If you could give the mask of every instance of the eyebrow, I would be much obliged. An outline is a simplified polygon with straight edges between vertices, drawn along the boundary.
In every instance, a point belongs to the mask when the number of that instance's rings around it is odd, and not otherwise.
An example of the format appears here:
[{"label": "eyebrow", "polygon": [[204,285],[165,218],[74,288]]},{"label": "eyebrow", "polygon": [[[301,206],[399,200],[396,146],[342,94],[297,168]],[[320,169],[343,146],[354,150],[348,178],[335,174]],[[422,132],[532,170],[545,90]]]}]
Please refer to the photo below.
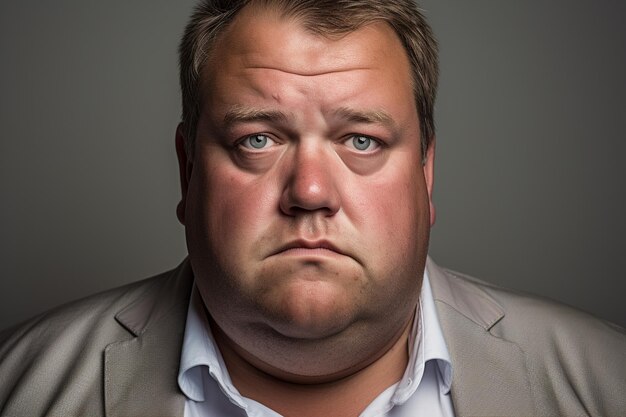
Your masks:
[{"label": "eyebrow", "polygon": [[387,113],[381,110],[371,111],[366,111],[358,110],[347,107],[341,107],[333,112],[335,116],[354,123],[373,124],[381,124],[395,130],[397,126],[393,118]]},{"label": "eyebrow", "polygon": [[[238,123],[248,123],[264,121],[267,122],[287,122],[288,116],[283,112],[276,110],[249,107],[240,105],[233,105],[226,113],[223,118],[225,127],[229,128]],[[397,126],[393,118],[387,113],[381,110],[371,111],[358,110],[347,107],[340,107],[332,112],[334,116],[353,123],[374,124],[381,124],[387,127],[395,130]]]},{"label": "eyebrow", "polygon": [[246,123],[263,121],[276,122],[286,122],[288,118],[285,113],[275,110],[270,110],[246,107],[239,105],[235,105],[228,110],[224,116],[224,123],[227,128],[239,123]]}]

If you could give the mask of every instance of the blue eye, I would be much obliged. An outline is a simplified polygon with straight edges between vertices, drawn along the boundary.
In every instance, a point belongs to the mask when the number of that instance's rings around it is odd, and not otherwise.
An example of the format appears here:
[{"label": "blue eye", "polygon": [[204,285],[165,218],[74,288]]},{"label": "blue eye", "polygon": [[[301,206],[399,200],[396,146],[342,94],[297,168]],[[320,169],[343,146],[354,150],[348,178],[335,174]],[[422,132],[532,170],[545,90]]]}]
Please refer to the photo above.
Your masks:
[{"label": "blue eye", "polygon": [[267,136],[262,134],[256,134],[246,137],[241,143],[242,146],[251,149],[262,149],[268,146],[269,143],[271,147],[270,142],[274,142]]},{"label": "blue eye", "polygon": [[376,140],[367,136],[361,135],[355,135],[347,140],[348,145],[359,151],[371,151],[378,148],[380,145]]}]

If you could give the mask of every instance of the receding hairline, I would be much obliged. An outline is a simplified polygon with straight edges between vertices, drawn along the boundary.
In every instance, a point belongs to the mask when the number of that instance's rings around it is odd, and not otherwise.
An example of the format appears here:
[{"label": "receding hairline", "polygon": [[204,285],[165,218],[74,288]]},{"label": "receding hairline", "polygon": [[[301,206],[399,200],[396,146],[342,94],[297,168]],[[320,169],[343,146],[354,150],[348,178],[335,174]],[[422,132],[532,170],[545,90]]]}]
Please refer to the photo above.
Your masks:
[{"label": "receding hairline", "polygon": [[[409,54],[395,28],[383,17],[373,15],[372,18],[346,29],[332,31],[320,30],[316,24],[306,19],[312,13],[306,9],[302,11],[282,8],[284,2],[280,0],[253,0],[241,7],[231,21],[224,25],[217,35],[208,42],[205,52],[205,59],[198,64],[198,81],[201,91],[205,91],[206,83],[213,76],[211,67],[215,64],[214,59],[218,54],[218,45],[224,41],[240,21],[252,13],[260,13],[251,15],[253,20],[261,13],[276,17],[279,22],[292,22],[304,30],[307,34],[331,41],[337,41],[351,34],[371,26],[380,25],[385,27],[397,42],[400,53],[406,58],[408,77],[410,83],[409,88],[414,91],[417,80],[413,72]],[[198,96],[201,108],[203,104],[203,93]],[[320,73],[296,73],[300,75],[320,75]],[[347,71],[360,68],[348,68]]]}]

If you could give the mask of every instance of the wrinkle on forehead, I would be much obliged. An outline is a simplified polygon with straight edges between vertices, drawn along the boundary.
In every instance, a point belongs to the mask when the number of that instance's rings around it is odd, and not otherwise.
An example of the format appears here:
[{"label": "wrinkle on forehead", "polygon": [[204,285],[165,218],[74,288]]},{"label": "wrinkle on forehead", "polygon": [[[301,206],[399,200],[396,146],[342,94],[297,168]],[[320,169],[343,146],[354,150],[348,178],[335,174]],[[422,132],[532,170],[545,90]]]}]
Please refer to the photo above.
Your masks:
[{"label": "wrinkle on forehead", "polygon": [[247,70],[252,69],[277,71],[293,75],[309,77],[315,76],[328,75],[338,73],[350,72],[355,71],[363,71],[372,70],[372,68],[366,67],[353,67],[332,69],[316,70],[312,70],[310,71],[293,69],[281,68],[269,66],[247,66],[245,69]]},{"label": "wrinkle on forehead", "polygon": [[[282,16],[274,10],[244,10],[219,38],[213,55],[214,59],[212,67],[216,70],[237,69],[271,69],[304,76],[312,76],[366,69],[377,69],[382,63],[375,58],[384,61],[393,58],[396,49],[405,52],[400,41],[392,28],[384,22],[374,22],[338,38],[331,39],[309,31],[296,19]],[[365,44],[356,40],[365,36],[370,41]]]},{"label": "wrinkle on forehead", "polygon": [[360,70],[368,70],[375,69],[379,64],[372,57],[370,53],[350,44],[344,45],[335,43],[319,44],[314,40],[303,40],[296,45],[286,45],[282,48],[267,48],[260,50],[250,50],[234,51],[225,58],[233,63],[237,61],[241,69],[258,69],[275,70],[296,75],[311,76]]}]

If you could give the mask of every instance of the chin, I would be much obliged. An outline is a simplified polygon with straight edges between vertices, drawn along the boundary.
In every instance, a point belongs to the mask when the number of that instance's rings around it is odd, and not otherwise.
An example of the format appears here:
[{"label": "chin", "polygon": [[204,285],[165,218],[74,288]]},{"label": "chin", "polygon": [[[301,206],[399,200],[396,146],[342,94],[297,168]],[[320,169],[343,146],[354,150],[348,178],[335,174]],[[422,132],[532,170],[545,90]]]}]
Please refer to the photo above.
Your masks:
[{"label": "chin", "polygon": [[357,316],[357,301],[349,295],[343,287],[334,282],[322,281],[296,280],[298,281],[288,283],[281,288],[277,288],[264,299],[264,305],[262,309],[266,314],[266,323],[277,333],[287,338],[317,340],[331,337],[345,330],[355,321]]}]

